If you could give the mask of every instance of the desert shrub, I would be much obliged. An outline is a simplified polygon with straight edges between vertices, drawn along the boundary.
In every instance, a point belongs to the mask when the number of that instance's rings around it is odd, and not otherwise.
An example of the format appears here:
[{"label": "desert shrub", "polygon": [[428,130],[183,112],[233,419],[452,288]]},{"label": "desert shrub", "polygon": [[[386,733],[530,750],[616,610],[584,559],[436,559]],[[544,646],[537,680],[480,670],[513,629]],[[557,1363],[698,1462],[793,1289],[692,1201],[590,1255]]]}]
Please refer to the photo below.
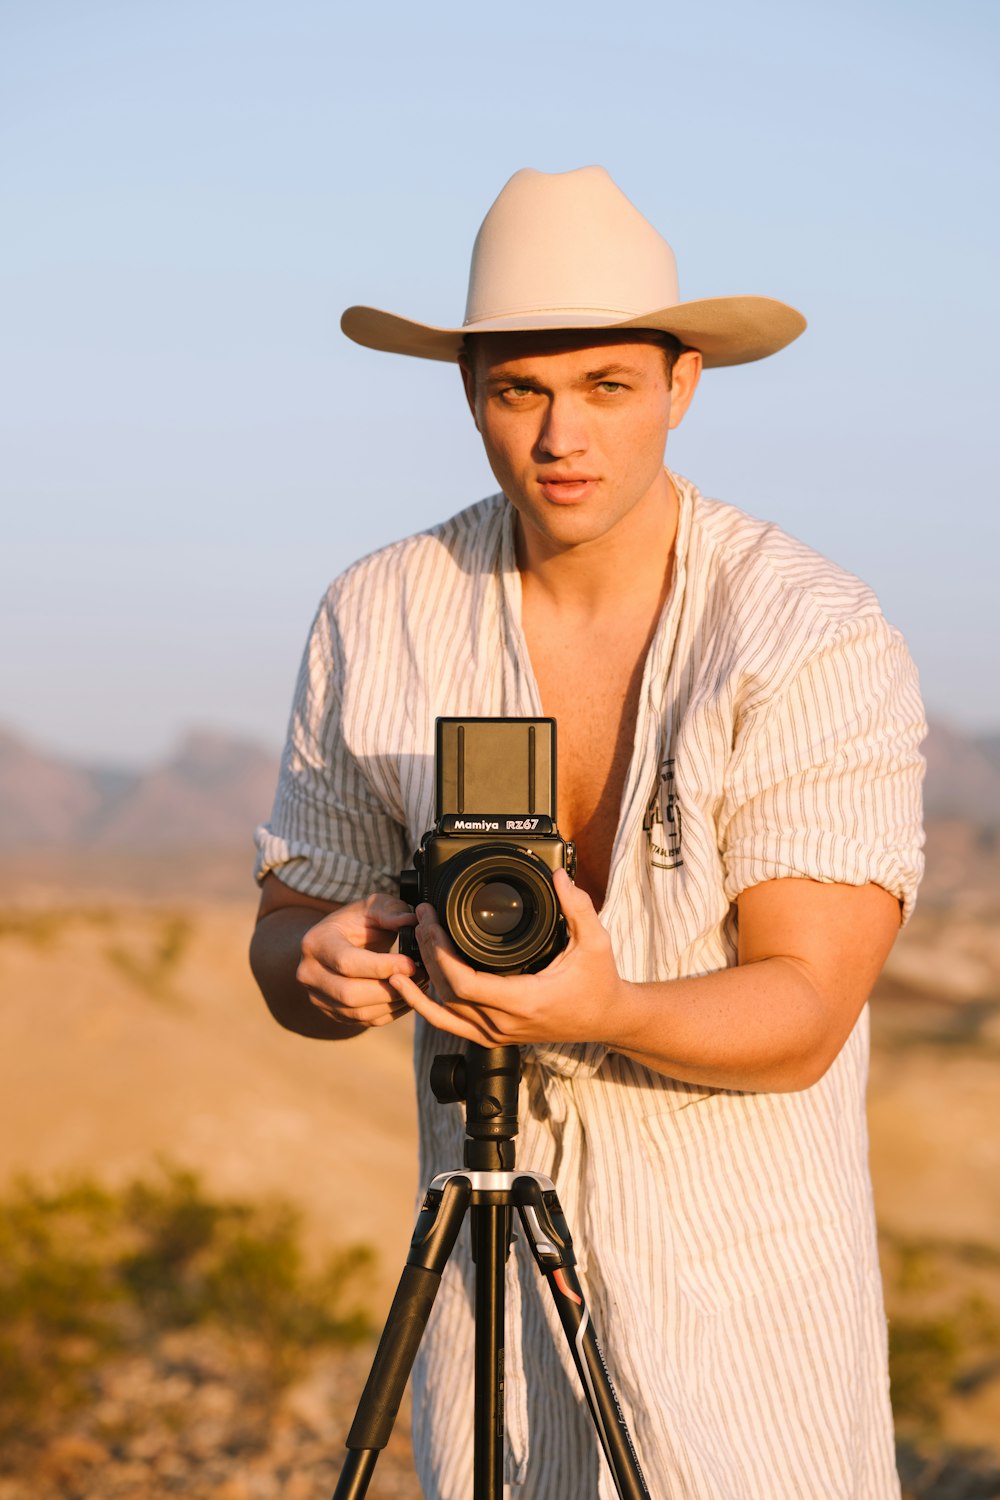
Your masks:
[{"label": "desert shrub", "polygon": [[895,1318],[891,1321],[889,1335],[891,1388],[894,1413],[902,1425],[918,1424],[921,1429],[932,1432],[939,1427],[942,1407],[953,1386],[958,1371],[961,1346],[959,1330],[955,1320],[943,1317],[936,1319]]},{"label": "desert shrub", "polygon": [[17,938],[40,950],[44,950],[53,947],[61,929],[62,914],[48,909],[39,911],[29,910],[7,910],[0,913],[0,939]]},{"label": "desert shrub", "polygon": [[167,1167],[114,1193],[88,1181],[49,1191],[24,1180],[0,1202],[0,1435],[29,1428],[43,1411],[49,1417],[82,1399],[93,1368],[114,1353],[143,1347],[169,1330],[208,1324],[249,1343],[271,1383],[281,1384],[295,1373],[307,1351],[320,1345],[355,1342],[372,1331],[367,1308],[372,1252],[357,1246],[329,1255],[319,1267],[310,1266],[303,1251],[300,1215],[287,1204],[212,1198],[192,1172]]},{"label": "desert shrub", "polygon": [[995,1246],[938,1239],[910,1239],[883,1236],[889,1328],[889,1355],[892,1401],[898,1429],[905,1435],[935,1439],[947,1430],[949,1408],[977,1387],[995,1379],[1000,1371],[1000,1318],[996,1298],[1000,1253]]},{"label": "desert shrub", "polygon": [[154,999],[171,1000],[171,982],[189,944],[192,933],[192,923],[182,915],[160,914],[157,929],[148,950],[140,951],[120,943],[112,943],[105,950],[108,959],[134,986]]}]

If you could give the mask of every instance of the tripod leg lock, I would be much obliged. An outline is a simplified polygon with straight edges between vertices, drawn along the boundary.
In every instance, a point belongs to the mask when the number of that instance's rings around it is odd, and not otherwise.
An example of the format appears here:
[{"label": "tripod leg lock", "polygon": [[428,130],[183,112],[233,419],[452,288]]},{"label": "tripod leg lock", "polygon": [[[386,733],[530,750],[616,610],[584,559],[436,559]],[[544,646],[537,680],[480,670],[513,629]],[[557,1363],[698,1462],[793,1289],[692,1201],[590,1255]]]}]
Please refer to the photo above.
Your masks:
[{"label": "tripod leg lock", "polygon": [[464,1175],[452,1174],[442,1181],[441,1188],[432,1183],[425,1196],[415,1226],[406,1263],[408,1267],[422,1267],[440,1276],[452,1250],[464,1215],[471,1201],[472,1189],[470,1179]]},{"label": "tripod leg lock", "polygon": [[575,1266],[576,1262],[570,1231],[555,1190],[543,1191],[536,1179],[522,1176],[514,1182],[513,1194],[531,1250],[543,1274],[562,1268]]}]

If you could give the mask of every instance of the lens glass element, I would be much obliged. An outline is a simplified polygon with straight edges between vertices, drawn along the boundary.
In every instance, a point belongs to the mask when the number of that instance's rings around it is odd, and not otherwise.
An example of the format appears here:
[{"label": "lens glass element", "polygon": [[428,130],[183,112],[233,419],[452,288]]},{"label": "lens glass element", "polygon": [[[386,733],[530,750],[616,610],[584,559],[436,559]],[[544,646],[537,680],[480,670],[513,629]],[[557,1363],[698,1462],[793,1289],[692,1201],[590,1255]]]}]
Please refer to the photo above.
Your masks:
[{"label": "lens glass element", "polygon": [[469,915],[479,928],[490,935],[501,936],[510,933],[517,927],[523,916],[523,904],[522,897],[513,885],[500,881],[483,884],[475,893],[470,903]]},{"label": "lens glass element", "polygon": [[429,895],[457,949],[473,966],[496,973],[522,973],[541,968],[564,946],[565,939],[550,869],[532,850],[498,843],[470,845],[440,867],[429,883]]}]

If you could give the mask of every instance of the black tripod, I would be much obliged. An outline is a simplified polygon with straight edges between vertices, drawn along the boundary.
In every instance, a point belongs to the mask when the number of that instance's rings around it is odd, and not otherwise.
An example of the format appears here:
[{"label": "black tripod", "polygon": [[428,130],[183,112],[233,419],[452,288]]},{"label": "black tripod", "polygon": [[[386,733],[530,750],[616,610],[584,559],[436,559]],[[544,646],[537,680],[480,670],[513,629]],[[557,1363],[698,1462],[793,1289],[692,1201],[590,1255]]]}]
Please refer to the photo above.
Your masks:
[{"label": "black tripod", "polygon": [[504,1269],[511,1245],[512,1210],[516,1208],[535,1259],[552,1292],[596,1430],[622,1500],[651,1500],[577,1279],[571,1237],[552,1182],[540,1174],[513,1170],[521,1055],[516,1045],[489,1049],[470,1044],[467,1053],[437,1056],[431,1070],[431,1089],[440,1103],[466,1100],[465,1168],[437,1175],[430,1184],[420,1210],[406,1262],[347,1442],[348,1455],[332,1500],[359,1500],[366,1495],[379,1454],[388,1442],[417,1349],[465,1213],[469,1211],[475,1267],[475,1351],[474,1500],[501,1500],[503,1447]]}]

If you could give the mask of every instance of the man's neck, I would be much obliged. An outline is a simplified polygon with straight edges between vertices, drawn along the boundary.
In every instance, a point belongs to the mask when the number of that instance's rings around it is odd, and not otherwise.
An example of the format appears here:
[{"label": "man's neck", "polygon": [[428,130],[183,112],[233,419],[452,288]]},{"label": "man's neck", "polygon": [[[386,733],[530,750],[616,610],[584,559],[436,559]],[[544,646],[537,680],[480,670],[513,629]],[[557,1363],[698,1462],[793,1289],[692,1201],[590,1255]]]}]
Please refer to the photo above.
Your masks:
[{"label": "man's neck", "polygon": [[581,618],[595,620],[626,608],[647,608],[654,595],[661,603],[669,589],[679,514],[679,498],[667,471],[663,470],[663,483],[613,529],[599,538],[567,548],[558,548],[536,533],[529,533],[518,516],[516,523],[517,560],[524,591],[540,603]]}]

